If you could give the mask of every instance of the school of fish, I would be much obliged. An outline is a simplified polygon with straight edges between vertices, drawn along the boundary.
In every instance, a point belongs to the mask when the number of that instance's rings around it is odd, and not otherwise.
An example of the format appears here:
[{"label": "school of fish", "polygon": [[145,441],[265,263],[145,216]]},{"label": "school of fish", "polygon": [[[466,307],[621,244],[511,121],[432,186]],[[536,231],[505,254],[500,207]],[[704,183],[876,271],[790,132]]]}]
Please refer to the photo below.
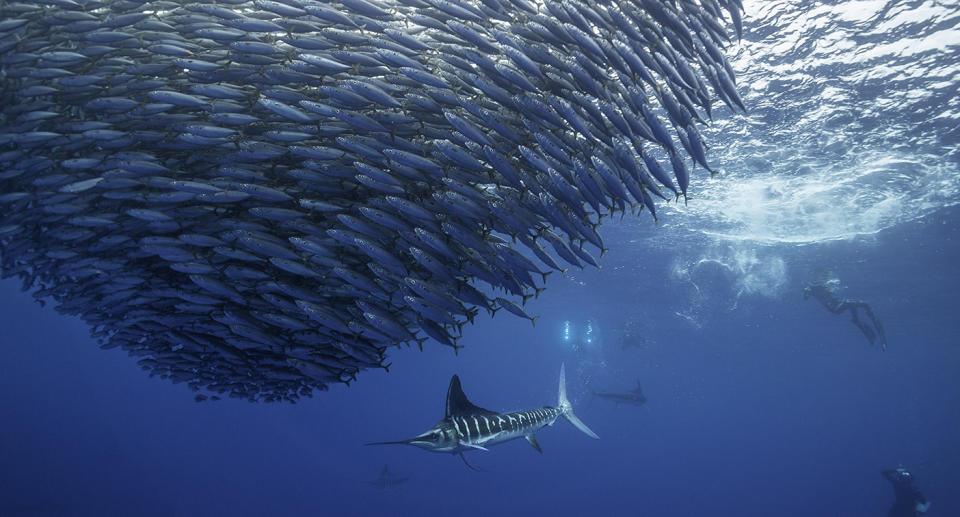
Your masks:
[{"label": "school of fish", "polygon": [[522,304],[541,290],[548,272],[592,265],[605,247],[596,229],[603,216],[643,207],[656,217],[655,199],[685,198],[692,168],[710,169],[698,127],[705,126],[717,101],[744,110],[723,50],[731,42],[727,19],[740,35],[740,0],[219,0],[215,2],[162,0],[5,0],[0,3],[0,257],[3,277],[18,276],[39,301],[54,300],[58,311],[83,318],[103,348],[122,348],[152,374],[190,385],[198,401],[222,395],[258,401],[291,401],[385,364],[388,347],[434,340],[455,349],[463,326],[481,309],[529,317]]}]

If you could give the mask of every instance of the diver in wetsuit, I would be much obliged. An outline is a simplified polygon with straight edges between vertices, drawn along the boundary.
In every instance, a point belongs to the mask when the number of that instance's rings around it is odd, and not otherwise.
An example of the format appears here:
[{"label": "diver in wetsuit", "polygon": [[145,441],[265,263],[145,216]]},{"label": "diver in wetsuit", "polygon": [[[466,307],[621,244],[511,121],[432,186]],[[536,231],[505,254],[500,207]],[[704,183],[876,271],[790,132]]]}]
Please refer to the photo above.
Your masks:
[{"label": "diver in wetsuit", "polygon": [[[852,321],[868,339],[871,345],[875,344],[879,336],[881,349],[885,351],[887,343],[882,325],[866,302],[857,300],[842,299],[837,296],[836,289],[838,282],[834,281],[825,283],[812,285],[804,288],[804,299],[813,296],[831,312],[838,315],[850,310]],[[870,320],[872,326],[861,320],[858,314],[858,310],[862,310]]]},{"label": "diver in wetsuit", "polygon": [[926,512],[930,505],[929,501],[925,497],[916,486],[913,475],[904,468],[899,468],[895,470],[886,470],[881,473],[893,486],[896,498],[888,513],[888,517],[916,517]]}]

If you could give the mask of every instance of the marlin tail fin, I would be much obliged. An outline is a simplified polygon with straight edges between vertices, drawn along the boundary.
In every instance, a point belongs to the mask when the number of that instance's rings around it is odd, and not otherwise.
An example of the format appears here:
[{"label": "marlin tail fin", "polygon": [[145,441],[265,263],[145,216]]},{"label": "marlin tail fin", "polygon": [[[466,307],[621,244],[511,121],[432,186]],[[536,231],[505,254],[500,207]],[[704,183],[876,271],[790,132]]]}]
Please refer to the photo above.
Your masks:
[{"label": "marlin tail fin", "polygon": [[563,412],[563,416],[582,432],[595,439],[600,438],[591,430],[574,414],[572,406],[568,400],[566,395],[565,380],[565,367],[563,364],[561,367],[559,383],[558,406]]}]

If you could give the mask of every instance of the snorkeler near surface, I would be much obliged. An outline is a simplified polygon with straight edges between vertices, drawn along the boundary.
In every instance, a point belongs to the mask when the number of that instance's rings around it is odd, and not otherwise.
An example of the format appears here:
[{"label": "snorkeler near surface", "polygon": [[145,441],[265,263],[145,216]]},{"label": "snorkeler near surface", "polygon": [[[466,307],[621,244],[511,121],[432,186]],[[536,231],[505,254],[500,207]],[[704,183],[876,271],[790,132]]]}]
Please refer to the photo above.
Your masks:
[{"label": "snorkeler near surface", "polygon": [[927,513],[930,503],[915,484],[914,476],[904,468],[883,471],[882,474],[893,486],[896,498],[888,513],[888,517],[914,517]]},{"label": "snorkeler near surface", "polygon": [[[812,296],[827,308],[831,312],[838,315],[850,310],[852,321],[861,331],[873,346],[879,337],[881,350],[886,350],[887,343],[886,337],[882,325],[870,307],[865,301],[845,299],[838,297],[839,281],[834,279],[821,283],[808,286],[804,288],[804,300]],[[869,319],[870,323],[861,320],[858,314],[859,309],[863,311]]]}]

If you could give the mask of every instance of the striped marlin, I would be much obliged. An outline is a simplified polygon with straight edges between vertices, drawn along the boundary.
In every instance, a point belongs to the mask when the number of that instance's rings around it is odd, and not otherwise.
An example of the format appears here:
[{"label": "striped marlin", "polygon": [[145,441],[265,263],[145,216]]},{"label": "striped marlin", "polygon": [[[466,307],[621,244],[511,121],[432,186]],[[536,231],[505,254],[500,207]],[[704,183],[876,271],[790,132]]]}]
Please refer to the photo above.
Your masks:
[{"label": "striped marlin", "polygon": [[582,432],[595,439],[600,438],[578,418],[566,396],[564,365],[560,369],[558,403],[556,407],[546,406],[539,409],[508,413],[499,413],[476,406],[467,399],[457,375],[452,376],[447,392],[445,417],[429,430],[407,440],[368,443],[367,445],[406,444],[416,446],[429,451],[459,454],[473,449],[487,451],[487,447],[522,437],[526,438],[537,451],[543,453],[534,433],[546,426],[552,426],[559,417],[563,416]]}]

